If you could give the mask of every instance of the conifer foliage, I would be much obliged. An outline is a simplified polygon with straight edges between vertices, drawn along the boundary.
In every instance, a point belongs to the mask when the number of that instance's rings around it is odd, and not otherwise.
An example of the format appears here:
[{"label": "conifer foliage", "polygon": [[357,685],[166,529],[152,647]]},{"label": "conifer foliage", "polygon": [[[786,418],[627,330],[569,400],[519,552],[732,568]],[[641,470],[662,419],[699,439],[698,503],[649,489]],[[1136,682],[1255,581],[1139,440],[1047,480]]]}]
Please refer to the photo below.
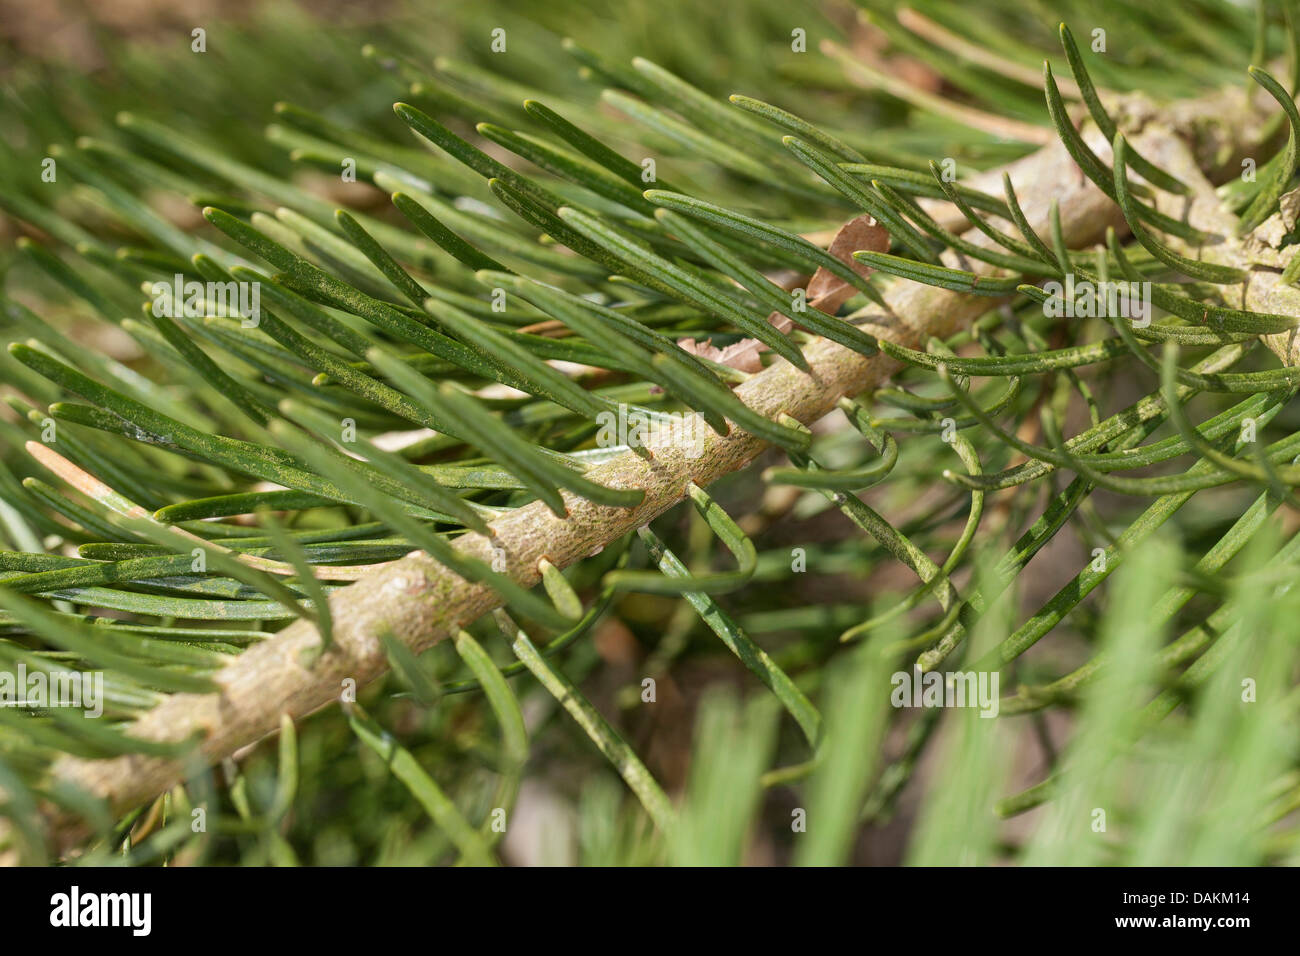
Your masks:
[{"label": "conifer foliage", "polygon": [[[384,20],[329,23],[277,7],[243,22],[160,26],[147,37],[106,38],[97,74],[14,47],[0,111],[0,382],[0,860],[27,863],[578,863],[1255,864],[1295,862],[1300,837],[1297,744],[1300,386],[1295,2],[1078,3],[646,3],[622,0],[605,19],[578,8],[486,3],[449,13],[400,7]],[[890,821],[904,825],[904,850],[883,856]]]}]

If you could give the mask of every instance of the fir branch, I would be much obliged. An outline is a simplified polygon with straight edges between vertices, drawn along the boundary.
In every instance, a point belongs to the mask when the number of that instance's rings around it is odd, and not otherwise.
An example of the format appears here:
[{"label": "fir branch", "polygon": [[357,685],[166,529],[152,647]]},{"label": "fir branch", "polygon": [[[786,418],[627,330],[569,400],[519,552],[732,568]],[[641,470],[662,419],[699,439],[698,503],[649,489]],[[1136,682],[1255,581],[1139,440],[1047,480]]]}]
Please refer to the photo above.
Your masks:
[{"label": "fir branch", "polygon": [[[381,675],[390,666],[383,639],[388,634],[416,653],[452,635],[502,602],[490,587],[465,580],[425,554],[419,552],[372,572],[331,595],[332,643],[317,657],[322,637],[308,620],[300,620],[235,658],[211,677],[221,691],[215,694],[173,694],[128,726],[131,737],[174,744],[198,733],[203,739],[190,761],[132,754],[99,761],[63,756],[52,767],[52,779],[86,789],[120,813],[168,789],[200,763],[214,763],[276,730],[282,713],[297,718],[337,700],[347,679],[361,686]],[[505,552],[509,577],[524,588],[539,582],[544,561],[562,569],[644,525],[686,497],[691,483],[703,487],[754,460],[766,443],[737,429],[721,437],[697,422],[695,433],[673,432],[648,445],[648,460],[629,452],[589,471],[589,479],[609,488],[642,490],[645,498],[635,507],[609,507],[564,491],[561,516],[536,501],[489,522],[493,537],[467,533],[454,546],[464,555],[488,561],[494,547]],[[805,349],[808,373],[780,360],[740,385],[734,394],[756,413],[773,421],[783,414],[806,425],[816,422],[842,399],[883,384],[903,363],[883,353],[866,357],[827,340],[816,340]],[[1078,170],[1065,147],[1055,142],[1009,167],[1021,203],[1037,232],[1047,232],[1053,202],[1059,204],[1061,237],[1070,249],[1099,241],[1107,228],[1123,228],[1122,212]],[[880,338],[914,350],[933,337],[948,337],[986,311],[989,300],[912,282],[900,282],[888,289],[885,310],[870,307],[857,315],[861,329]],[[1185,103],[1171,111],[1175,126],[1149,120],[1131,137],[1141,152],[1157,163],[1182,158],[1173,168],[1187,182],[1194,157],[1182,138],[1202,146],[1206,118],[1223,116],[1218,93],[1211,102]],[[1226,148],[1215,159],[1251,149],[1260,124],[1257,112],[1241,107],[1214,125]],[[65,848],[85,834],[78,821],[52,810]],[[991,265],[977,261],[964,266],[977,274],[991,274]],[[689,453],[703,432],[703,454]],[[959,258],[946,252],[944,263],[956,269]],[[992,245],[986,236],[972,241]]]}]

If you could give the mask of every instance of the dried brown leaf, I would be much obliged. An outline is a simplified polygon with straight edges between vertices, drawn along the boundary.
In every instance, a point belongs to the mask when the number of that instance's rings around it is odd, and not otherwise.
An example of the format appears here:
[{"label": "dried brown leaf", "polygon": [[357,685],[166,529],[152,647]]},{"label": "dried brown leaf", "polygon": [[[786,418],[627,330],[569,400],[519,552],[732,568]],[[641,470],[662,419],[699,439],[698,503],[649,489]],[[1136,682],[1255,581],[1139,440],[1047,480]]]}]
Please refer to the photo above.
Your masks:
[{"label": "dried brown leaf", "polygon": [[[828,252],[864,277],[871,273],[870,267],[853,258],[853,253],[861,250],[877,252],[887,252],[890,241],[889,233],[871,217],[864,214],[851,220],[841,227],[830,244]],[[811,306],[831,315],[856,292],[855,287],[836,276],[824,267],[819,267],[807,286],[807,296]]]}]

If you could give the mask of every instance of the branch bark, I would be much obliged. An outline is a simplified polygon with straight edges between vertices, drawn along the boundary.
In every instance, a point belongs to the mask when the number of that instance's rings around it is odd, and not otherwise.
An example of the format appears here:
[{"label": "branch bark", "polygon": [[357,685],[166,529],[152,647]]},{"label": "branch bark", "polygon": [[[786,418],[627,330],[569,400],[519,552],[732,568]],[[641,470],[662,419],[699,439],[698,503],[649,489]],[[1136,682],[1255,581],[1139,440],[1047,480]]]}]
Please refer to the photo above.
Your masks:
[{"label": "branch bark", "polygon": [[[1275,246],[1289,229],[1281,224],[1282,213],[1277,213],[1249,235],[1236,236],[1238,220],[1220,201],[1213,186],[1197,165],[1193,153],[1182,140],[1172,138],[1156,143],[1156,151],[1147,157],[1191,187],[1190,195],[1185,197],[1159,192],[1156,205],[1163,213],[1183,219],[1202,231],[1216,235],[1221,241],[1194,248],[1173,239],[1169,244],[1182,254],[1245,271],[1248,277],[1241,285],[1224,287],[1226,305],[1236,309],[1300,316],[1300,290],[1281,283],[1282,271],[1295,253],[1295,246],[1284,252]],[[1285,365],[1300,365],[1300,329],[1263,336],[1262,341]]]}]

